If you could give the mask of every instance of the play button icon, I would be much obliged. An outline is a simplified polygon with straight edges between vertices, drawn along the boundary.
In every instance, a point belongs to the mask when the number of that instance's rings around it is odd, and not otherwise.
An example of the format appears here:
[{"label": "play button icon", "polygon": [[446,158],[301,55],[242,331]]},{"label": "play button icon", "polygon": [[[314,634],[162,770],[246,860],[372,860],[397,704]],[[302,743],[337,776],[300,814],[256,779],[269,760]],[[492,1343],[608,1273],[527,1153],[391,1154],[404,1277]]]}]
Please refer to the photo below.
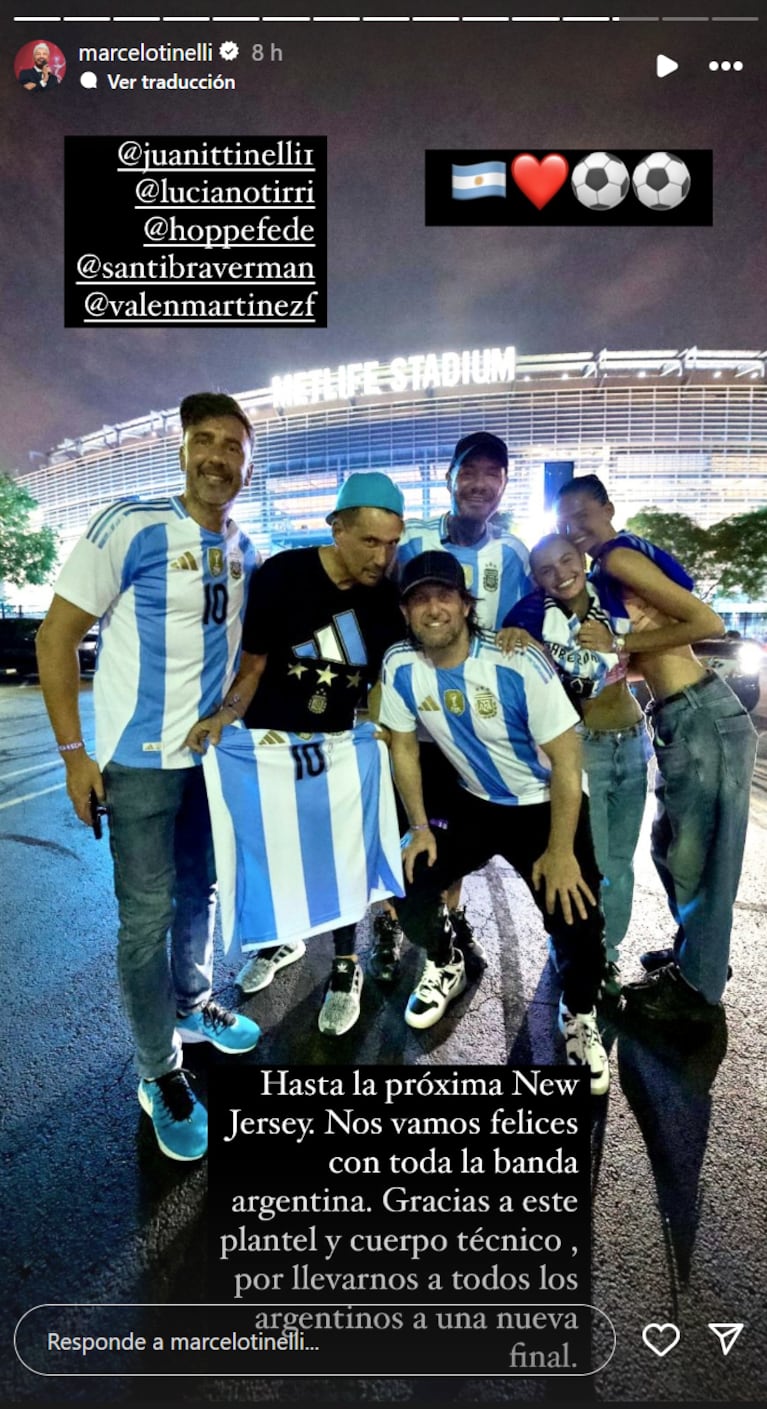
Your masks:
[{"label": "play button icon", "polygon": [[658,54],[656,57],[656,75],[660,78],[665,77],[677,70],[679,65],[675,60],[664,54]]}]

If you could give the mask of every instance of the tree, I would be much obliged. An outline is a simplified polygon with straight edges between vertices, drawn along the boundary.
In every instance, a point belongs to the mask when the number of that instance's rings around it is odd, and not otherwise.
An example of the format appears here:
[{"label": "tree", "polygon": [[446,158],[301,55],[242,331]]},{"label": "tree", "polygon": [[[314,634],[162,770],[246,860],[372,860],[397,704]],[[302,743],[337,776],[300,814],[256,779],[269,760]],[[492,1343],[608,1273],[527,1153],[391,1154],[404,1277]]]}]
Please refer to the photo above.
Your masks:
[{"label": "tree", "polygon": [[696,594],[704,600],[710,599],[715,593],[720,575],[720,570],[710,533],[684,514],[663,511],[655,506],[650,506],[627,520],[627,529],[672,553],[694,579]]},{"label": "tree", "polygon": [[49,576],[57,555],[57,536],[51,528],[45,525],[36,530],[30,524],[30,519],[37,503],[24,486],[6,474],[0,474],[0,582],[9,582],[17,586],[43,584]]},{"label": "tree", "polygon": [[696,594],[704,600],[741,594],[753,601],[767,594],[767,507],[725,519],[707,529],[702,528],[686,515],[666,512],[652,505],[627,520],[627,528],[672,553],[694,578]]},{"label": "tree", "polygon": [[721,566],[718,592],[722,597],[740,593],[752,600],[763,599],[767,593],[767,507],[756,510],[723,520],[709,531],[709,536],[714,543],[717,560]]}]

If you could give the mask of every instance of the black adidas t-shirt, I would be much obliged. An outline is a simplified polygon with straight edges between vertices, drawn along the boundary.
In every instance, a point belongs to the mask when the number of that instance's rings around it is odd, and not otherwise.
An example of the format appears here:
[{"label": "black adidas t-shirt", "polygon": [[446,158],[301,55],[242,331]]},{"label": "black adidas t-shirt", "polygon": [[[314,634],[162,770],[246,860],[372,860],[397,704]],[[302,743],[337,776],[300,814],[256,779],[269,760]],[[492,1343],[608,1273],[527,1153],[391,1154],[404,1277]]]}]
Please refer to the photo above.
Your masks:
[{"label": "black adidas t-shirt", "polygon": [[296,733],[337,732],[353,727],[355,710],[365,703],[369,687],[377,681],[384,652],[405,635],[397,588],[387,578],[371,587],[356,584],[344,591],[335,585],[323,568],[318,547],[283,551],[271,558],[252,576],[243,630],[243,650],[269,658],[245,720],[248,727],[279,729]]}]

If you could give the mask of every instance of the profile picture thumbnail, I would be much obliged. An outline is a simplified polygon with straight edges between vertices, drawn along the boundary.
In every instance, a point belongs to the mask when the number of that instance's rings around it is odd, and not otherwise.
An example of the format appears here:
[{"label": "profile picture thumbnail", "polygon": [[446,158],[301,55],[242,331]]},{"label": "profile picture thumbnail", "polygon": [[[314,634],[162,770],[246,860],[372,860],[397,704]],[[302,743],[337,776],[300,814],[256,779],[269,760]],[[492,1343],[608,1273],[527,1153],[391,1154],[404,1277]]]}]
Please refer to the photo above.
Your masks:
[{"label": "profile picture thumbnail", "polygon": [[43,39],[27,42],[17,53],[14,62],[14,70],[18,83],[27,91],[39,93],[52,91],[60,86],[66,74],[66,59],[60,48],[54,43]]}]

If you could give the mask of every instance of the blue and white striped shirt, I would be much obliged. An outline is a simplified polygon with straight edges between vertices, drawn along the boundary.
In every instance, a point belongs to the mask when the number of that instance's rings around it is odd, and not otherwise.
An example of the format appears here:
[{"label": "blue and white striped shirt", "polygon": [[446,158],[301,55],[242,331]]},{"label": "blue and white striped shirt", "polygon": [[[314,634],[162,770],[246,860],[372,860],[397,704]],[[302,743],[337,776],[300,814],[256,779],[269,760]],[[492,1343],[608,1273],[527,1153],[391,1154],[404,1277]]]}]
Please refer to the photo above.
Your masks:
[{"label": "blue and white striped shirt", "polygon": [[192,724],[217,708],[237,668],[248,581],[260,560],[255,547],[231,519],[223,535],[204,528],[191,518],[177,496],[151,500],[127,499],[115,503],[96,515],[62,568],[55,587],[57,594],[100,620],[100,640],[94,684],[97,759],[102,768],[111,761],[135,767],[173,768],[190,767],[200,758],[182,745]]},{"label": "blue and white striped shirt", "polygon": [[523,805],[548,801],[550,768],[542,762],[536,749],[577,724],[579,719],[550,663],[534,646],[511,657],[495,647],[491,635],[483,633],[472,640],[468,657],[459,667],[444,669],[433,666],[424,654],[405,642],[392,647],[384,657],[380,721],[397,732],[413,732],[419,722],[453,764],[465,788],[475,796],[504,805]]},{"label": "blue and white striped shirt", "polygon": [[452,554],[463,565],[467,590],[478,599],[477,614],[481,628],[490,631],[499,630],[504,618],[520,598],[530,592],[535,585],[529,575],[529,554],[523,543],[513,535],[503,533],[489,525],[482,539],[470,547],[453,543],[448,536],[449,514],[426,521],[412,521],[406,524],[397,552],[396,573],[400,572],[405,563],[422,552],[443,550]]},{"label": "blue and white striped shirt", "polygon": [[396,808],[386,746],[375,738],[375,726],[367,723],[342,733],[303,735],[264,729],[246,730],[242,724],[225,728],[219,746],[207,748],[203,765],[211,815],[225,950],[251,951],[267,945],[309,936],[359,921],[372,901],[404,893]]}]

